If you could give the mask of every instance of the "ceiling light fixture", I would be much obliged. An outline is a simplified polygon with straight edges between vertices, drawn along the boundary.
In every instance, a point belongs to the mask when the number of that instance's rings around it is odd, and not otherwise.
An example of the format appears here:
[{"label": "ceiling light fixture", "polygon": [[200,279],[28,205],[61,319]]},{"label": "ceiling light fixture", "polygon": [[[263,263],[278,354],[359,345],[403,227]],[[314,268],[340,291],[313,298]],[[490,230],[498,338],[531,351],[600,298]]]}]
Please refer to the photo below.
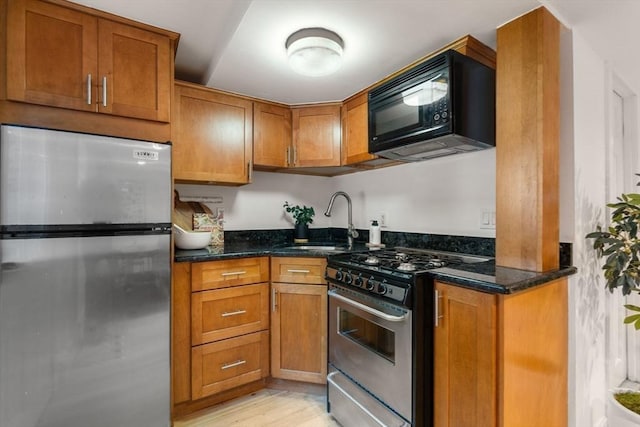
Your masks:
[{"label": "ceiling light fixture", "polygon": [[291,68],[296,72],[303,75],[316,77],[330,74],[336,71],[340,68],[344,44],[342,38],[334,32],[323,28],[307,28],[296,31],[287,38],[285,45]]}]

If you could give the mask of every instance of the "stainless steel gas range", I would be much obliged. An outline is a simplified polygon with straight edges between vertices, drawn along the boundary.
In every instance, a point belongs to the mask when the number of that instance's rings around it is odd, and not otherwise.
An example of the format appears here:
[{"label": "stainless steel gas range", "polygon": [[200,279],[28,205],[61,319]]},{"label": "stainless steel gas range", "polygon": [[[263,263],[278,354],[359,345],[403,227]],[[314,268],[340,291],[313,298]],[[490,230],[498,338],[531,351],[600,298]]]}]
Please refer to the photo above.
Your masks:
[{"label": "stainless steel gas range", "polygon": [[394,248],[335,255],[328,258],[326,277],[329,283],[329,333],[328,410],[345,427],[380,426],[431,426],[433,414],[433,332],[434,300],[433,281],[427,272],[435,268],[471,262],[484,261],[488,258],[466,256],[453,253],[405,248]]}]

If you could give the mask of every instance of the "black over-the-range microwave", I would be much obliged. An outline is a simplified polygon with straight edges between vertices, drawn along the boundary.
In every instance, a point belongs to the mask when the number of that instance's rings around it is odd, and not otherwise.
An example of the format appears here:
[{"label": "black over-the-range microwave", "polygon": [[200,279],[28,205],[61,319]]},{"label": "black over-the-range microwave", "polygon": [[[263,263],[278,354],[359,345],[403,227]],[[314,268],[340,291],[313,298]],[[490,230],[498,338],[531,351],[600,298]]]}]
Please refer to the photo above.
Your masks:
[{"label": "black over-the-range microwave", "polygon": [[452,50],[448,50],[426,61],[415,66],[372,90],[368,94],[369,116],[369,151],[382,157],[405,161],[418,161],[436,157],[479,150],[495,146],[495,70],[471,58]]}]

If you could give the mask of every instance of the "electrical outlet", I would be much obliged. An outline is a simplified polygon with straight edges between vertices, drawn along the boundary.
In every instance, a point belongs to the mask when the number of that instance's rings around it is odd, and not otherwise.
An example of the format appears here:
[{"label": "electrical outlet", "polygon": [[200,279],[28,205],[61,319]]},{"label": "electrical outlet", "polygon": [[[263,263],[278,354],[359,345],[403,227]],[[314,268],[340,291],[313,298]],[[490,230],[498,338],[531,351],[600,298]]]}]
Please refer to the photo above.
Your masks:
[{"label": "electrical outlet", "polygon": [[386,212],[382,212],[379,214],[380,220],[380,226],[383,227],[387,227],[388,223],[388,216]]},{"label": "electrical outlet", "polygon": [[483,210],[481,214],[480,221],[480,228],[483,229],[495,229],[496,227],[496,212],[491,210]]}]

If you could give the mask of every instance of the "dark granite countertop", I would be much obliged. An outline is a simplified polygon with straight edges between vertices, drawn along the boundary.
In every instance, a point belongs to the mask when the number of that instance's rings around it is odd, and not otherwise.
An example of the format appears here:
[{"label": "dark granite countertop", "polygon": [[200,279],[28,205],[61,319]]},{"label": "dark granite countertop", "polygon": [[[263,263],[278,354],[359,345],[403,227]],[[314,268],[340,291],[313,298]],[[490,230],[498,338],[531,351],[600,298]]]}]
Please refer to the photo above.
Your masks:
[{"label": "dark granite countertop", "polygon": [[499,294],[511,294],[546,283],[573,274],[578,270],[574,267],[569,266],[546,272],[536,272],[511,268],[496,266],[494,260],[485,262],[459,265],[431,270],[429,272],[435,279],[484,292]]},{"label": "dark granite countertop", "polygon": [[[465,264],[440,268],[428,271],[435,279],[484,292],[496,294],[511,294],[552,281],[556,279],[574,274],[578,269],[570,266],[547,272],[542,273],[496,266],[494,260],[484,262]],[[323,250],[322,246],[346,245],[332,241],[298,245],[287,244],[270,245],[242,242],[225,243],[224,247],[210,247],[199,250],[175,250],[175,262],[195,262],[259,256],[323,257],[340,252]],[[353,251],[362,251],[370,249],[362,243],[356,243]],[[300,246],[312,247],[307,249],[299,249]],[[316,251],[313,246],[320,247]]]},{"label": "dark granite countertop", "polygon": [[[292,244],[288,243],[275,245],[259,245],[249,242],[235,242],[233,243],[227,243],[223,246],[217,247],[210,246],[204,249],[194,250],[184,250],[176,249],[174,257],[176,262],[195,262],[258,256],[279,256],[302,257],[326,257],[332,254],[347,252],[346,243],[338,242],[316,242],[304,244]],[[356,243],[351,251],[362,251],[370,249],[361,243]],[[344,247],[344,250],[328,250],[324,248],[328,246],[335,246]],[[310,249],[299,249],[301,247]]]}]

